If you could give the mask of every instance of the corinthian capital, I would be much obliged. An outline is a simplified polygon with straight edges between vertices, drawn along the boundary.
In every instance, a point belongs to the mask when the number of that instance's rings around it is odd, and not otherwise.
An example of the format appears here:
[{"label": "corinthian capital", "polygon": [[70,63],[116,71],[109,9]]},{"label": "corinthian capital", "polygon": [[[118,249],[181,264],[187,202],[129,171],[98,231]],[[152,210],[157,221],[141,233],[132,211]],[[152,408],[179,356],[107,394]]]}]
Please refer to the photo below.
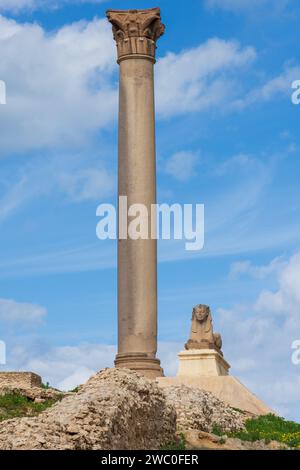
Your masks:
[{"label": "corinthian capital", "polygon": [[160,8],[155,8],[143,10],[107,10],[107,17],[112,25],[113,29],[114,38],[117,44],[118,56],[119,61],[132,57],[145,57],[155,61],[156,40],[164,34],[165,27],[161,22]]}]

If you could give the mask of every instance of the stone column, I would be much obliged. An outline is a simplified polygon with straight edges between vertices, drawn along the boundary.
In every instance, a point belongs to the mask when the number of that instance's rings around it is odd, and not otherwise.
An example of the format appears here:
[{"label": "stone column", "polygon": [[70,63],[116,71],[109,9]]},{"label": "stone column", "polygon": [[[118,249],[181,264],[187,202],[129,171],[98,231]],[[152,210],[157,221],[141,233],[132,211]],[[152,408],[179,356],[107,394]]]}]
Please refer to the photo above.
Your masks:
[{"label": "stone column", "polygon": [[[156,168],[154,90],[154,71],[156,40],[164,33],[164,27],[160,20],[160,8],[144,10],[108,10],[107,16],[113,27],[114,38],[117,44],[118,60],[120,67],[119,126],[119,179],[118,192],[119,196],[127,196],[128,207],[134,204],[144,204],[148,210],[149,236],[151,224],[151,205],[156,204]],[[125,239],[119,224],[118,257],[118,352],[115,362],[116,367],[133,369],[151,378],[164,375],[156,356],[157,348],[157,243],[155,239]]]}]

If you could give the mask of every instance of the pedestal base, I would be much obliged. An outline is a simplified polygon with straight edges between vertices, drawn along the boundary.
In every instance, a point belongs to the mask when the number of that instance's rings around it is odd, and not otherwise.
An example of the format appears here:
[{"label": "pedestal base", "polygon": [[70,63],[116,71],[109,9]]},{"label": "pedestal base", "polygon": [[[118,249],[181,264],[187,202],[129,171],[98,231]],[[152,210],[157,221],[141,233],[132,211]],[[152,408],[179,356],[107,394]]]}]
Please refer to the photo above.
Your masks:
[{"label": "pedestal base", "polygon": [[163,369],[161,368],[159,359],[147,356],[147,354],[141,353],[129,353],[125,354],[117,354],[115,361],[115,368],[124,368],[134,370],[139,373],[150,379],[154,379],[158,377],[163,377],[164,375]]},{"label": "pedestal base", "polygon": [[193,350],[189,350],[183,351],[178,354],[179,360],[179,370],[177,376],[180,377],[190,377],[213,376],[227,376],[229,372],[230,366],[225,360],[222,355],[213,349],[209,349]]}]

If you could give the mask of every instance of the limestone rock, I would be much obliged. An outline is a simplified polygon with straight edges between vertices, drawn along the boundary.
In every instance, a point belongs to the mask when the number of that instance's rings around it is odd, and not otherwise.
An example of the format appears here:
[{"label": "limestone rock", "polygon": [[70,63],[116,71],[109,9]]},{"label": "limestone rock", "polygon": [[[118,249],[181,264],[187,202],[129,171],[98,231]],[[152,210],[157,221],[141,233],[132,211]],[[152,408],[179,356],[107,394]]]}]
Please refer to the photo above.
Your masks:
[{"label": "limestone rock", "polygon": [[176,422],[176,414],[173,407],[167,403],[163,392],[155,383],[144,378],[133,371],[116,369],[107,369],[96,374],[75,394],[70,394],[52,407],[42,413],[38,417],[30,418],[13,419],[0,423],[0,450],[48,449],[67,450],[112,450],[157,449],[169,442],[175,442]]},{"label": "limestone rock", "polygon": [[219,437],[212,434],[194,430],[188,430],[185,434],[186,443],[187,449],[194,450],[266,450],[284,450],[291,449],[286,445],[276,441],[272,441],[268,443],[262,440],[253,442],[247,441],[243,441],[237,438],[229,438],[226,436]]},{"label": "limestone rock", "polygon": [[0,372],[0,388],[19,388],[23,389],[40,388],[42,387],[42,380],[40,376],[32,372],[8,372],[2,371],[4,372]]},{"label": "limestone rock", "polygon": [[242,413],[231,408],[212,394],[203,390],[183,385],[177,385],[173,386],[165,386],[163,389],[169,402],[174,406],[177,412],[177,425],[179,429],[187,430],[190,429],[207,432],[211,432],[214,425],[218,425],[224,432],[233,432],[244,428],[244,423],[247,416]]}]

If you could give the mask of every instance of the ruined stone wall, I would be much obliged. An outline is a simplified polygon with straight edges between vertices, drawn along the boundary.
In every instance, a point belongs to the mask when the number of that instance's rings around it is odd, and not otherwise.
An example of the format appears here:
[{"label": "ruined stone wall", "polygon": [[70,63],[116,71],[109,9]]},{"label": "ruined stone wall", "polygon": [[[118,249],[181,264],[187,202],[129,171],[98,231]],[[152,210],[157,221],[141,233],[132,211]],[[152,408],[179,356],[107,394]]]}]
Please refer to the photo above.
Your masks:
[{"label": "ruined stone wall", "polygon": [[71,393],[60,401],[37,416],[11,419],[0,423],[0,450],[109,450],[153,450],[163,448],[169,444],[176,442],[176,412],[172,405],[167,403],[163,392],[154,381],[148,380],[133,371],[122,369],[107,369],[96,374],[84,385],[80,388],[78,393]]},{"label": "ruined stone wall", "polygon": [[0,388],[12,388],[29,389],[35,387],[42,387],[42,380],[40,376],[34,373],[30,372],[0,372]]}]

